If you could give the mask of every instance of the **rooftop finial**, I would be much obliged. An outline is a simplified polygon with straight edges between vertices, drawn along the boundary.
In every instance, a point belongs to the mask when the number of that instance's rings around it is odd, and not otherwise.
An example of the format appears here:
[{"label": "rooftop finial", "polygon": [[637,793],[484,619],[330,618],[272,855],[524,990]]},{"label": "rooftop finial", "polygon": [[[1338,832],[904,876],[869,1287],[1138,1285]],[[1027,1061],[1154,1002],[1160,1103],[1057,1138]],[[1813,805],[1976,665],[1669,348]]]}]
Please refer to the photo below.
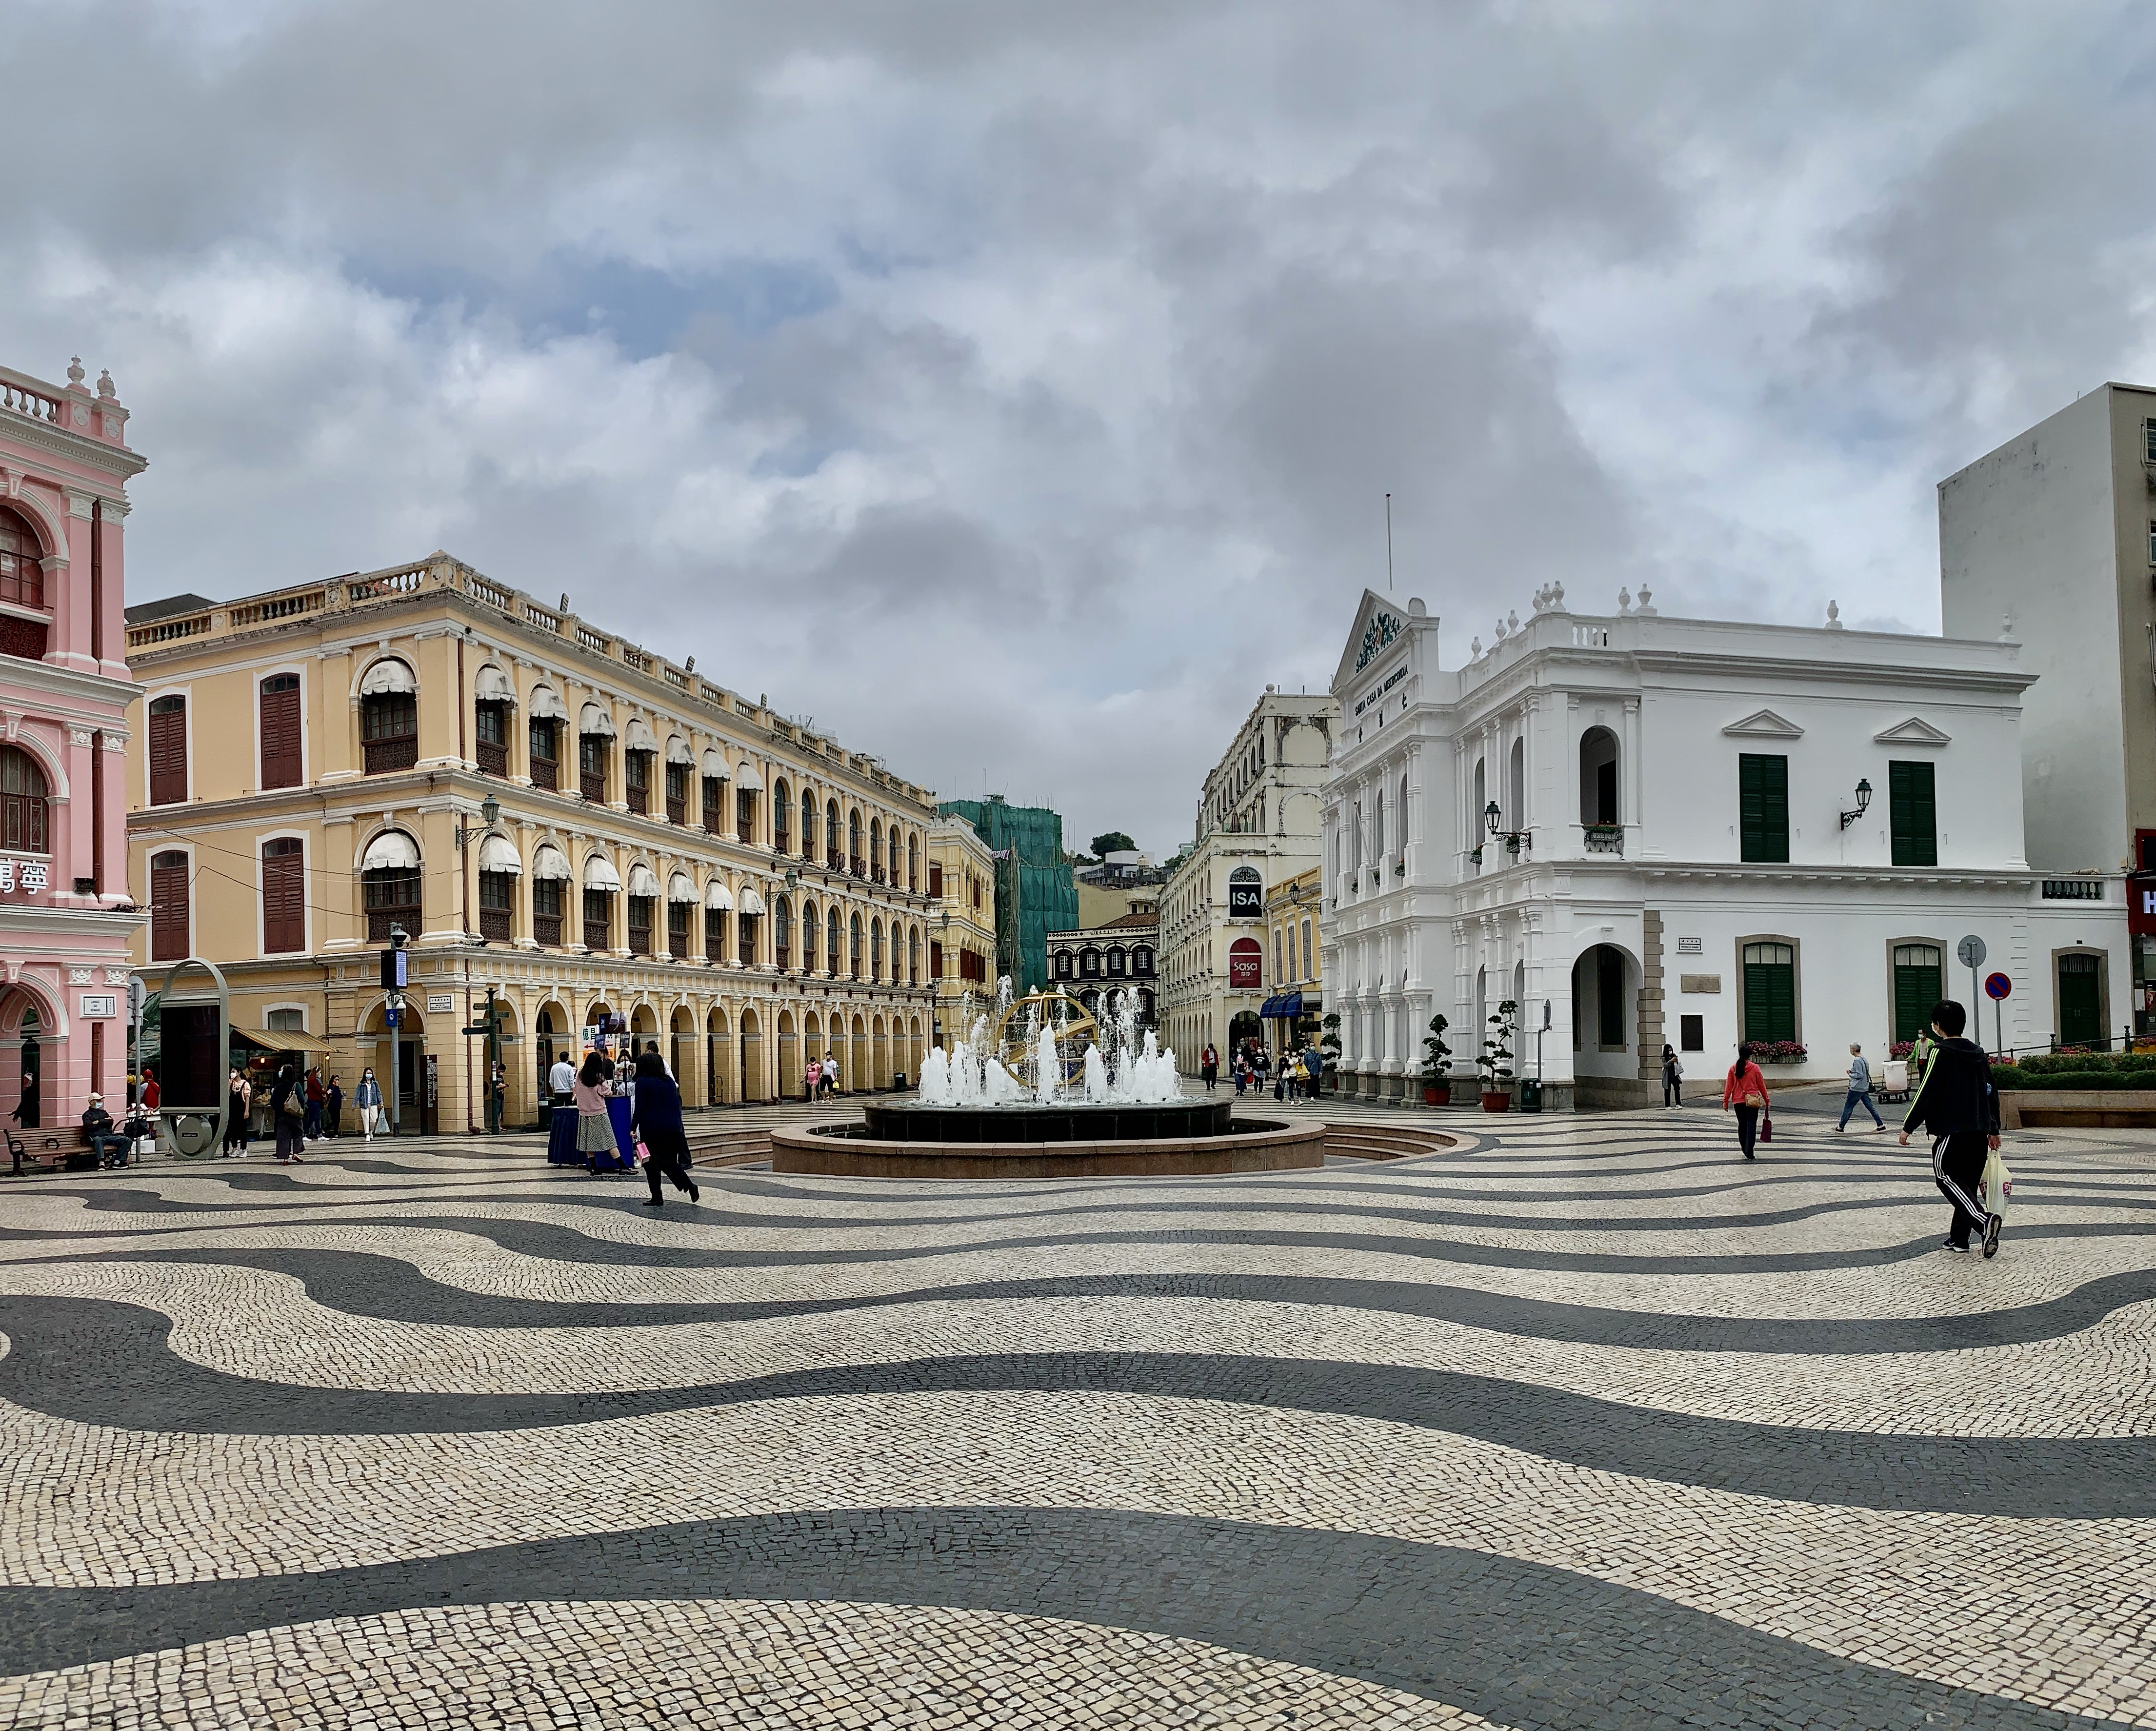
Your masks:
[{"label": "rooftop finial", "polygon": [[1658,616],[1658,610],[1651,604],[1651,590],[1644,584],[1639,593],[1636,611],[1642,616]]},{"label": "rooftop finial", "polygon": [[79,356],[71,357],[70,363],[67,370],[67,377],[71,386],[80,387],[86,375]]},{"label": "rooftop finial", "polygon": [[1619,613],[1623,615],[1629,615],[1633,610],[1633,600],[1628,588],[1620,588],[1619,600]]},{"label": "rooftop finial", "polygon": [[1831,598],[1827,604],[1825,629],[1843,629],[1844,626],[1839,614],[1838,603]]},{"label": "rooftop finial", "polygon": [[96,390],[100,398],[110,400],[116,398],[116,390],[109,369],[101,369],[97,383]]}]

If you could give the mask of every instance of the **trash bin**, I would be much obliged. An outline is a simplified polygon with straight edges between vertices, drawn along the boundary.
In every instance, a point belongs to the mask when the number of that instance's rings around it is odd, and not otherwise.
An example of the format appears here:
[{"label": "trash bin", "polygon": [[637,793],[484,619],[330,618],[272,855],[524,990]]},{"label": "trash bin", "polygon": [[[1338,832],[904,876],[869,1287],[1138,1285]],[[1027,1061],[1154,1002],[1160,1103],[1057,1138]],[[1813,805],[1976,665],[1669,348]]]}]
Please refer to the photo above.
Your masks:
[{"label": "trash bin", "polygon": [[893,1087],[895,1091],[905,1091],[908,1086],[906,1073],[901,1071],[893,1072]]},{"label": "trash bin", "polygon": [[1519,1081],[1517,1103],[1517,1110],[1522,1112],[1540,1112],[1543,1108],[1543,1091],[1540,1081],[1533,1078],[1523,1078]]}]

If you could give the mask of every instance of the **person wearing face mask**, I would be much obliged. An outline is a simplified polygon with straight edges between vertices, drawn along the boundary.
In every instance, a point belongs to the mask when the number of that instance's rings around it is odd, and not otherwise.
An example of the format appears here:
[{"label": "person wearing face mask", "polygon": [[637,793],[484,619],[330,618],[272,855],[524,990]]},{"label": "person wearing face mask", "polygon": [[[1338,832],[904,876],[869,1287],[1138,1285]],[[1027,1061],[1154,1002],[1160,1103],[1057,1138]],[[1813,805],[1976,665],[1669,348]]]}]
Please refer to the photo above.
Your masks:
[{"label": "person wearing face mask", "polygon": [[365,1068],[353,1093],[353,1102],[360,1114],[365,1140],[371,1142],[374,1138],[382,1106],[382,1092],[372,1067]]}]

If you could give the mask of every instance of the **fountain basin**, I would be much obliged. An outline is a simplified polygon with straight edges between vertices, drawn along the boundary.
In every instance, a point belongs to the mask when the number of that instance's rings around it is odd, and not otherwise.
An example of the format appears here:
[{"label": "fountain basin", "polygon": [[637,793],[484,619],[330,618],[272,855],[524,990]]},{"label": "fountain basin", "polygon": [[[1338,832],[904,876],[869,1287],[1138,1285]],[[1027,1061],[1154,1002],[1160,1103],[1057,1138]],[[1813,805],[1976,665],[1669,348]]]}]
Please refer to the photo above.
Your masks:
[{"label": "fountain basin", "polygon": [[1182,1099],[1167,1102],[1004,1106],[988,1107],[911,1103],[865,1104],[865,1136],[874,1140],[906,1143],[1033,1143],[1211,1138],[1231,1133],[1232,1100],[1223,1097]]},{"label": "fountain basin", "polygon": [[[783,1174],[879,1178],[1000,1179],[1212,1175],[1315,1169],[1324,1164],[1324,1124],[1231,1118],[1229,1102],[1199,1101],[1161,1105],[978,1108],[870,1106],[867,1122],[774,1128],[771,1133],[773,1171]],[[1150,1114],[1157,1133],[1130,1133]],[[938,1127],[959,1133],[937,1136]]]}]

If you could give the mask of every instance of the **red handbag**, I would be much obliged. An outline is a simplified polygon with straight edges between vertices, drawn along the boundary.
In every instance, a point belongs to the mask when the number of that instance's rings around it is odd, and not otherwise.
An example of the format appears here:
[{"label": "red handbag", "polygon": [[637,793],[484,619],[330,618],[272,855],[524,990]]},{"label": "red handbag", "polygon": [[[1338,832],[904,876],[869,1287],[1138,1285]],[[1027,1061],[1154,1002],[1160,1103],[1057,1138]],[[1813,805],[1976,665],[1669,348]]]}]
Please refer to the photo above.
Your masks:
[{"label": "red handbag", "polygon": [[1763,1113],[1758,1139],[1763,1142],[1772,1142],[1772,1122],[1770,1112]]}]

